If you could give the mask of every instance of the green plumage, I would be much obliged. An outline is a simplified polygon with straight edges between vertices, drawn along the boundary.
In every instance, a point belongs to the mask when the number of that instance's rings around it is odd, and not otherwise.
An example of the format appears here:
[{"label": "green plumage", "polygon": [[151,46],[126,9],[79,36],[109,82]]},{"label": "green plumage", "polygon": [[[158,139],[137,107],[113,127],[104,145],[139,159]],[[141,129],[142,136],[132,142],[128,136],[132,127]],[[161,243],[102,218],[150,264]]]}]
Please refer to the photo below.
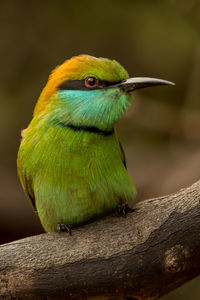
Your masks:
[{"label": "green plumage", "polygon": [[117,139],[115,134],[104,136],[93,133],[78,132],[74,133],[71,129],[62,127],[56,124],[50,126],[41,122],[41,129],[39,124],[38,129],[35,133],[34,125],[30,124],[30,129],[24,138],[20,148],[19,159],[23,164],[23,168],[25,175],[25,189],[28,185],[27,191],[30,195],[30,199],[35,199],[35,206],[43,226],[46,231],[55,231],[58,223],[62,223],[69,224],[73,226],[79,224],[97,216],[108,213],[114,209],[122,202],[128,202],[133,198],[134,192],[134,188],[123,163],[123,156]]}]

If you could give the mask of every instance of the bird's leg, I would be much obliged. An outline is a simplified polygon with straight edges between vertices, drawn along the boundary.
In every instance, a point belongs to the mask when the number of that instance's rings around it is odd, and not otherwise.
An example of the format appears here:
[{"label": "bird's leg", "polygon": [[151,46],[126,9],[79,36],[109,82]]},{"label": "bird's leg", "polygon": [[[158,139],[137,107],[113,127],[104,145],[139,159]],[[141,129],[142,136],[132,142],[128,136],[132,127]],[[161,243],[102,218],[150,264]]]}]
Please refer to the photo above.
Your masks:
[{"label": "bird's leg", "polygon": [[71,228],[72,227],[68,224],[59,223],[58,225],[57,223],[57,231],[60,232],[68,232],[70,236],[72,235]]},{"label": "bird's leg", "polygon": [[124,217],[128,214],[126,213],[132,212],[135,210],[131,208],[127,205],[129,204],[122,203],[117,207],[117,211],[116,211],[118,216],[122,216]]}]

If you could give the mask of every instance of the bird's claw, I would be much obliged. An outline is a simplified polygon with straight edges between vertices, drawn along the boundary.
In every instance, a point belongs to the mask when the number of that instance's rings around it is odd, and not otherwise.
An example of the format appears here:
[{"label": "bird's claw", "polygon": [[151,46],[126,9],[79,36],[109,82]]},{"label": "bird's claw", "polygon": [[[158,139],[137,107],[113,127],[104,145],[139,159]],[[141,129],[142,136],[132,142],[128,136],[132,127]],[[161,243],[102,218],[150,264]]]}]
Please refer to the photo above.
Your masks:
[{"label": "bird's claw", "polygon": [[71,226],[68,224],[59,223],[58,225],[57,223],[57,231],[60,232],[68,232],[70,236],[72,235]]},{"label": "bird's claw", "polygon": [[122,216],[125,217],[129,212],[133,212],[135,210],[131,208],[127,205],[129,204],[120,204],[117,208],[117,214],[118,216]]}]

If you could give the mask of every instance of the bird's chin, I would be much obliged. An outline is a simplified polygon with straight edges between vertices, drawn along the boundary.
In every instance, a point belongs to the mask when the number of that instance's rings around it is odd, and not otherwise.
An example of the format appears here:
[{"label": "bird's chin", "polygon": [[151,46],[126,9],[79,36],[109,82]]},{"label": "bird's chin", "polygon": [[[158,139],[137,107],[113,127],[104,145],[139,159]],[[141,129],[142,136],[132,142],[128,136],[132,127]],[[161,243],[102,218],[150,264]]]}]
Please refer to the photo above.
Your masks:
[{"label": "bird's chin", "polygon": [[126,113],[129,108],[131,105],[132,99],[132,95],[130,94],[124,93],[120,91],[115,94],[117,95],[114,94],[112,98],[108,99],[106,105],[104,106],[104,110],[101,110],[100,113],[95,116],[95,119],[92,120],[92,124],[104,130],[112,130],[117,121],[123,117],[124,113]]},{"label": "bird's chin", "polygon": [[65,123],[73,124],[75,126],[86,126],[99,128],[101,130],[111,131],[113,127],[117,120],[121,118],[131,105],[132,96],[131,95],[121,91],[119,88],[111,88],[107,90],[96,90],[92,92],[81,91],[79,94],[79,98],[76,97],[76,94],[71,91],[60,93],[57,96],[55,103],[60,105],[56,105],[57,116],[59,120]]}]

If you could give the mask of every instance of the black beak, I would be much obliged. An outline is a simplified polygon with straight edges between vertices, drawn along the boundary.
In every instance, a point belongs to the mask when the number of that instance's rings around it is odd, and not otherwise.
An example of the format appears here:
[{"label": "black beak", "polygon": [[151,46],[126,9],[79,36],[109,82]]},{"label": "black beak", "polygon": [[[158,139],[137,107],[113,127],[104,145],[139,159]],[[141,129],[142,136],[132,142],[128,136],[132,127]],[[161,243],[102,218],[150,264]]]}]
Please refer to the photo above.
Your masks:
[{"label": "black beak", "polygon": [[115,86],[119,87],[123,92],[131,92],[137,89],[161,85],[175,85],[174,83],[169,81],[155,78],[141,77],[133,77],[121,82]]}]

